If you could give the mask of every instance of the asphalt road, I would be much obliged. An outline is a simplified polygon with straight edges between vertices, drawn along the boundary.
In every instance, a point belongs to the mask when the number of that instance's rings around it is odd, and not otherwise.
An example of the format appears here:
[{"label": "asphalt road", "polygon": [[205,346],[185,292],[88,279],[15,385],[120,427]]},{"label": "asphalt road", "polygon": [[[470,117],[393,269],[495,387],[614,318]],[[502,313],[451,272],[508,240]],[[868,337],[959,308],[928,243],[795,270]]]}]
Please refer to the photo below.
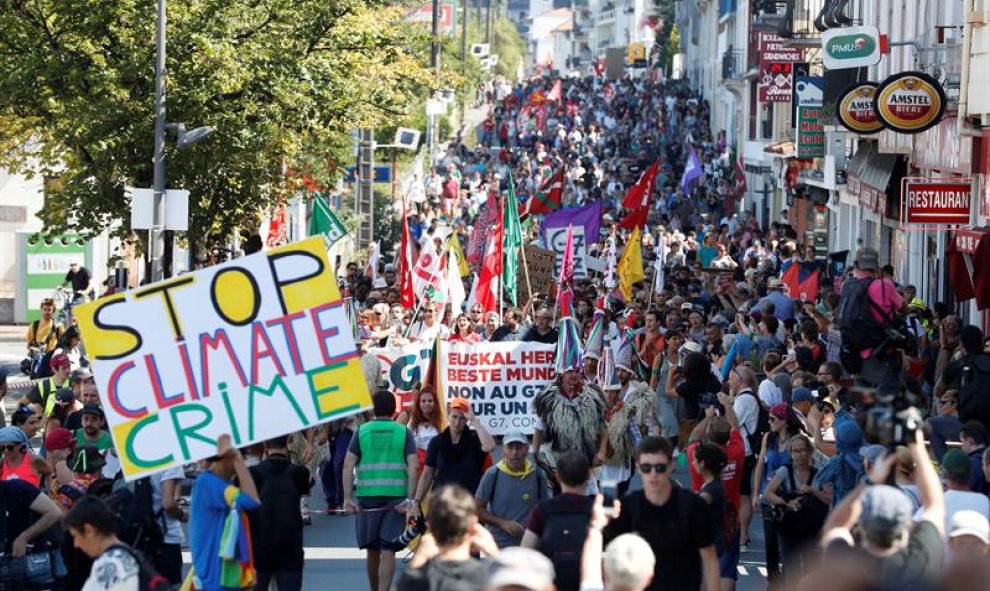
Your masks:
[{"label": "asphalt road", "polygon": [[[363,552],[355,548],[354,527],[354,518],[350,516],[328,515],[314,512],[313,525],[305,529],[306,563],[304,574],[304,591],[324,591],[331,582],[335,588],[359,591],[368,589],[364,567]],[[764,565],[762,525],[758,514],[751,529],[751,539],[750,550],[743,553],[739,569],[738,591],[763,591],[766,586],[766,573]],[[0,366],[9,370],[11,380],[17,375],[22,348],[21,344],[0,342]],[[20,395],[12,394],[4,402],[8,417]],[[321,493],[317,492],[311,504],[313,509],[324,509],[325,504]],[[679,469],[674,475],[686,482],[686,475]],[[633,488],[638,488],[638,483],[634,481]]]}]

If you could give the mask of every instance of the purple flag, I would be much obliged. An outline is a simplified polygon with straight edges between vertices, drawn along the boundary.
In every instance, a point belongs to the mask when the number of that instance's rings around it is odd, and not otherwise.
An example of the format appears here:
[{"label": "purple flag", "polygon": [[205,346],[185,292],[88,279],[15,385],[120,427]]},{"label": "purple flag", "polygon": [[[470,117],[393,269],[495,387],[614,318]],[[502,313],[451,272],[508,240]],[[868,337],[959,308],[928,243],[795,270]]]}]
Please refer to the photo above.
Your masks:
[{"label": "purple flag", "polygon": [[699,179],[703,176],[704,172],[703,166],[693,147],[691,145],[689,156],[685,166],[680,185],[681,190],[687,195]]},{"label": "purple flag", "polygon": [[[565,251],[570,250],[573,257],[574,270],[572,278],[579,279],[588,277],[588,270],[586,264],[588,244],[598,243],[602,217],[602,202],[598,201],[583,207],[562,209],[546,215],[542,226],[544,245],[556,253],[555,264],[555,276],[560,277]],[[573,243],[571,248],[567,247],[570,226],[571,228],[570,237]]]}]

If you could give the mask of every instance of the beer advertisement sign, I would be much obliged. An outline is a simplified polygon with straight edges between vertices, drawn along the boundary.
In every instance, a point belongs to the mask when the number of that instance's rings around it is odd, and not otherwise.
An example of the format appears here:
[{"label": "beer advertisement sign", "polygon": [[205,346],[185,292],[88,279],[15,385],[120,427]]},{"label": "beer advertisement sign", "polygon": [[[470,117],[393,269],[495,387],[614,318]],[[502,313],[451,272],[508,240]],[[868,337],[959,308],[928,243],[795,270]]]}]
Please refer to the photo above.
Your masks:
[{"label": "beer advertisement sign", "polygon": [[919,72],[906,72],[891,76],[878,86],[874,100],[874,106],[878,117],[885,126],[894,131],[906,134],[915,134],[926,130],[937,124],[941,119],[946,107],[946,96],[942,87],[932,76]]},{"label": "beer advertisement sign", "polygon": [[837,118],[841,125],[852,132],[860,134],[870,134],[875,133],[883,129],[883,124],[878,117],[874,106],[877,84],[872,82],[862,82],[854,85],[841,94],[837,102]]}]

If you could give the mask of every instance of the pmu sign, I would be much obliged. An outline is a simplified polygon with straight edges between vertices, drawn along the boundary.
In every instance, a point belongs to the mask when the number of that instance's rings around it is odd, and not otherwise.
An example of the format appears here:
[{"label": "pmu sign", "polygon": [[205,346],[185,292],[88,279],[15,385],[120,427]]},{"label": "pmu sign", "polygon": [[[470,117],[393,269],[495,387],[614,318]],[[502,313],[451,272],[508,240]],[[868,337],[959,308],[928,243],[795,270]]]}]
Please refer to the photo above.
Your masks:
[{"label": "pmu sign", "polygon": [[906,177],[902,182],[903,205],[902,210],[902,226],[908,226],[912,229],[944,229],[955,226],[969,225],[973,192],[970,178],[930,179],[919,177]]}]

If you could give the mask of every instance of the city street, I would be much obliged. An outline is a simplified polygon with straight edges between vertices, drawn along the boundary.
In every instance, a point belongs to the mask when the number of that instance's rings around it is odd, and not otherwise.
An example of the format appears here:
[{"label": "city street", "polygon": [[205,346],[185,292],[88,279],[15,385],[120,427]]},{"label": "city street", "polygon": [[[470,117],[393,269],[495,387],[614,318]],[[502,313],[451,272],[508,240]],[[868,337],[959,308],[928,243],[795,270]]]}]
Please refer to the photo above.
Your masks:
[{"label": "city street", "polygon": [[[339,589],[358,590],[368,589],[364,566],[364,553],[354,546],[354,517],[343,515],[330,515],[314,512],[313,525],[305,529],[306,564],[303,590],[308,591],[325,591],[328,581],[334,581]],[[762,525],[757,515],[751,528],[752,540],[749,551],[743,553],[739,568],[738,591],[764,591],[766,578],[765,574],[762,532]],[[16,378],[23,348],[20,343],[0,341],[0,366],[8,370],[11,382]],[[14,409],[21,394],[10,395],[4,402],[7,415]],[[318,510],[325,509],[325,504],[320,493],[313,496],[312,508]],[[686,482],[686,474],[680,470],[675,474],[681,482]],[[184,558],[188,564],[189,558],[187,549]],[[409,553],[405,552],[401,556],[408,558]],[[638,487],[638,482],[634,482],[634,488]]]}]

